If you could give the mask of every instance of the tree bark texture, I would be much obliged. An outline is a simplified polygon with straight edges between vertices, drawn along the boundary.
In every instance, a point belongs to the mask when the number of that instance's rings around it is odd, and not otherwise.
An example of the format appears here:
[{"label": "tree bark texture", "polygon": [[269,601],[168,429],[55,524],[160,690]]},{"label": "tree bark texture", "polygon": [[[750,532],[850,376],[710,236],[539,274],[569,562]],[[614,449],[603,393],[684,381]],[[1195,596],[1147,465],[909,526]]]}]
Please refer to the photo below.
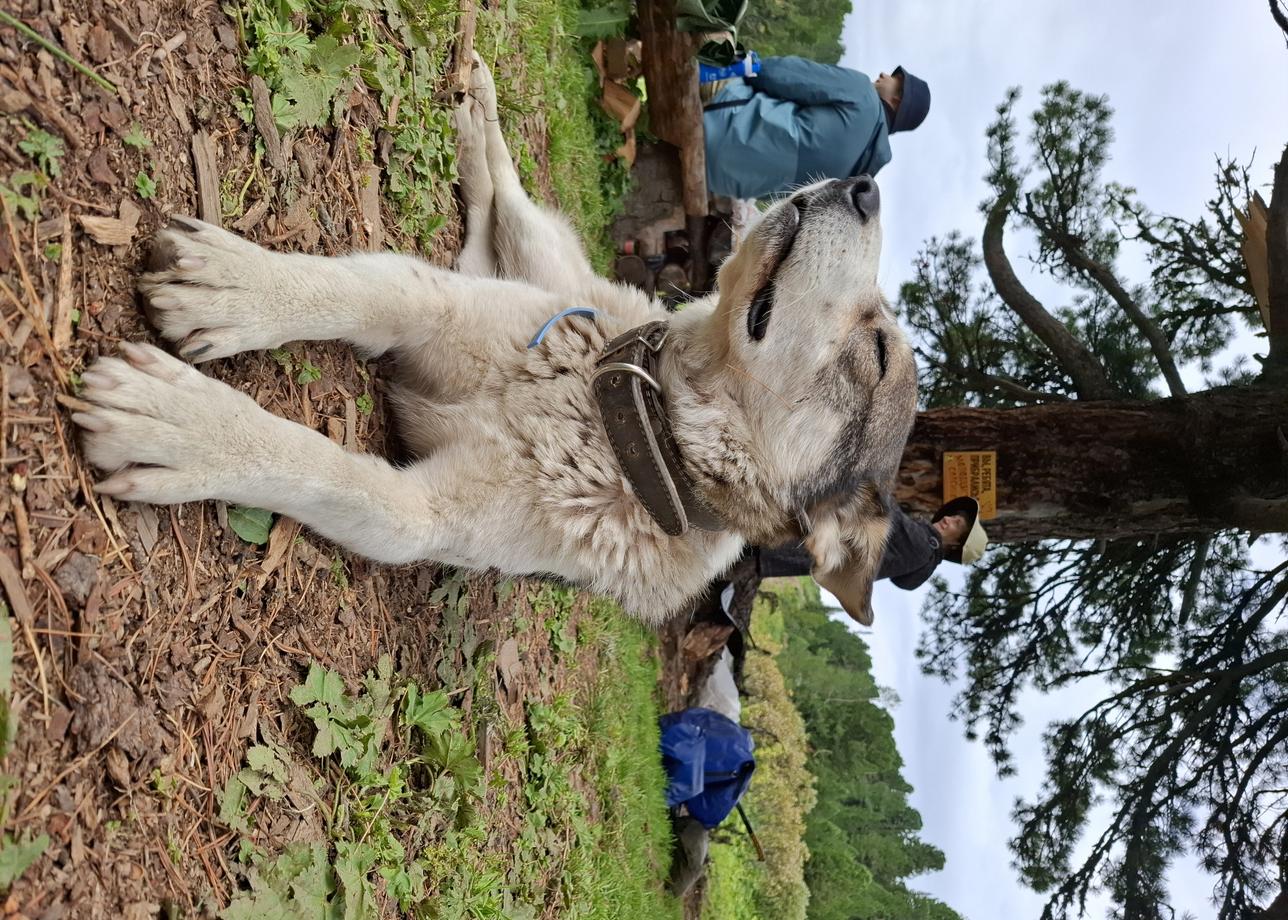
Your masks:
[{"label": "tree bark texture", "polygon": [[1025,542],[1048,538],[1113,538],[1205,533],[1233,528],[1261,531],[1288,531],[1288,465],[1280,430],[1288,431],[1288,389],[1265,385],[1222,388],[1150,402],[1069,402],[1010,409],[950,408],[920,412],[905,450],[894,497],[915,512],[931,513],[942,503],[944,451],[996,450],[998,516],[985,524],[993,542]]},{"label": "tree bark texture", "polygon": [[1275,170],[1275,176],[1270,205],[1267,210],[1267,259],[1269,271],[1269,353],[1268,364],[1278,371],[1288,371],[1288,146],[1286,146]]}]

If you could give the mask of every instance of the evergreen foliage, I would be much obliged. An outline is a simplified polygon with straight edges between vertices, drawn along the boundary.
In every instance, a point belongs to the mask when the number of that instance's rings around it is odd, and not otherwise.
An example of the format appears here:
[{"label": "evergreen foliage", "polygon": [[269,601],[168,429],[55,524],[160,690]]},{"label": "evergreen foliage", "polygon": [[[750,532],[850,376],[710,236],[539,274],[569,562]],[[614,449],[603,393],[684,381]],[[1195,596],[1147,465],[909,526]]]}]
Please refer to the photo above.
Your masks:
[{"label": "evergreen foliage", "polygon": [[894,718],[880,703],[881,693],[871,674],[871,661],[866,644],[841,622],[830,618],[812,581],[779,583],[775,597],[783,617],[786,642],[777,659],[810,738],[809,770],[816,776],[817,806],[806,816],[806,844],[811,855],[804,874],[811,893],[809,920],[957,920],[958,915],[947,906],[907,886],[911,877],[943,868],[944,854],[920,839],[921,817],[907,802],[912,787],[902,778],[902,761],[894,744]]},{"label": "evergreen foliage", "polygon": [[[1081,686],[1088,702],[1082,714],[1046,728],[1046,783],[1035,799],[1016,803],[1013,851],[1023,880],[1049,896],[1043,920],[1082,916],[1089,891],[1108,891],[1120,916],[1140,920],[1173,916],[1166,884],[1168,867],[1181,852],[1195,852],[1216,879],[1220,920],[1260,916],[1288,877],[1283,779],[1288,766],[1288,639],[1284,627],[1288,563],[1255,566],[1248,549],[1258,534],[1232,529],[1082,542],[1058,540],[998,546],[970,573],[965,591],[954,594],[939,580],[925,610],[929,629],[918,650],[927,673],[966,682],[954,706],[970,736],[981,735],[1004,776],[1016,769],[1008,745],[1019,723],[1022,692]],[[1259,176],[1249,164],[1217,159],[1215,190],[1198,218],[1157,215],[1108,174],[1113,136],[1109,102],[1060,82],[1044,88],[1023,145],[1018,125],[1019,90],[1009,91],[987,133],[989,172],[982,247],[956,231],[928,240],[899,299],[922,363],[925,407],[968,405],[1000,409],[1091,400],[1137,401],[1144,412],[1168,395],[1196,404],[1203,394],[1187,394],[1180,367],[1198,368],[1209,387],[1240,387],[1253,405],[1274,393],[1275,349],[1259,375],[1245,364],[1219,374],[1212,363],[1238,324],[1260,324],[1242,255],[1236,210],[1245,206]],[[1005,228],[1021,231],[1034,271],[1043,277],[1042,303],[1015,274],[1001,240]],[[1243,497],[1196,489],[1193,502],[1246,510]],[[1283,489],[1254,499],[1260,511],[1283,506]],[[1283,559],[1283,538],[1270,535],[1262,545]],[[1110,805],[1108,823],[1092,824],[1095,804]],[[1207,457],[1193,456],[1190,463],[1200,472]],[[1094,521],[1094,497],[1088,497],[1087,518]],[[820,773],[820,802],[828,785]]]},{"label": "evergreen foliage", "polygon": [[851,0],[754,0],[748,7],[739,29],[739,40],[748,48],[764,56],[796,55],[823,63],[834,64],[839,62],[843,49],[840,38],[844,17],[852,10]]}]

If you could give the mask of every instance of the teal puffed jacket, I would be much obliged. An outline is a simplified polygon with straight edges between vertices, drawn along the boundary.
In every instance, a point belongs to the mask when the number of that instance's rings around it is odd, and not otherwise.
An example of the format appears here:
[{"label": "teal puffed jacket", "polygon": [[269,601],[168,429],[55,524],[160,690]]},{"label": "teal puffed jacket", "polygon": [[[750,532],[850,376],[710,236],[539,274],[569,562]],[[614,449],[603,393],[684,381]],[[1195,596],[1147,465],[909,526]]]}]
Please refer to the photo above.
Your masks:
[{"label": "teal puffed jacket", "polygon": [[754,199],[771,196],[823,178],[846,178],[863,174],[874,175],[891,159],[886,111],[869,77],[857,71],[794,57],[764,57],[759,75],[750,79],[732,79],[711,102],[704,113],[705,144],[708,185],[712,194]]}]

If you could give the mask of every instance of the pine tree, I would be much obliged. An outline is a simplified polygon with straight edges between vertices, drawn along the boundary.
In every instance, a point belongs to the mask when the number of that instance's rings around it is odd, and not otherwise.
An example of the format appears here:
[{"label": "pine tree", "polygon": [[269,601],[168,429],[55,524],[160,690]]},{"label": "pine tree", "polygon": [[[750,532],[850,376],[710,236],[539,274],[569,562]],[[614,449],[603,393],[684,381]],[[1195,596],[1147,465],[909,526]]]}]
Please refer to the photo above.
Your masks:
[{"label": "pine tree", "polygon": [[[1254,538],[1282,551],[1288,515],[1288,147],[1274,170],[1268,229],[1270,279],[1266,354],[1220,377],[1211,365],[1237,323],[1262,324],[1241,251],[1236,213],[1255,190],[1253,165],[1218,160],[1215,193],[1197,220],[1153,214],[1132,190],[1105,178],[1113,140],[1109,101],[1058,83],[1044,89],[1023,152],[1017,130],[1018,89],[1007,94],[987,135],[990,171],[981,244],[954,233],[927,242],[899,299],[925,369],[922,411],[905,455],[896,496],[913,510],[932,511],[940,499],[939,460],[944,450],[997,449],[999,516],[988,527],[998,546],[973,570],[959,595],[939,581],[925,611],[929,628],[918,652],[928,674],[966,679],[955,708],[971,735],[981,735],[1004,775],[1014,769],[1007,744],[1020,719],[1017,699],[1027,687],[1045,691],[1081,684],[1094,702],[1078,717],[1048,726],[1046,781],[1038,797],[1016,804],[1015,863],[1028,885],[1050,894],[1043,920],[1079,916],[1091,889],[1104,888],[1129,920],[1172,917],[1165,881],[1168,865],[1181,851],[1194,851],[1217,877],[1220,920],[1276,916],[1288,878],[1288,632],[1288,561],[1257,568],[1248,551]],[[1015,273],[1004,239],[1010,229],[1033,239],[1032,262],[1064,292],[1055,310],[1034,295]],[[1130,247],[1144,248],[1150,270],[1144,278],[1125,276]],[[1208,387],[1190,393],[1179,370],[1188,364],[1207,375]],[[1089,826],[1092,805],[1101,800],[1113,806],[1108,825]]]}]

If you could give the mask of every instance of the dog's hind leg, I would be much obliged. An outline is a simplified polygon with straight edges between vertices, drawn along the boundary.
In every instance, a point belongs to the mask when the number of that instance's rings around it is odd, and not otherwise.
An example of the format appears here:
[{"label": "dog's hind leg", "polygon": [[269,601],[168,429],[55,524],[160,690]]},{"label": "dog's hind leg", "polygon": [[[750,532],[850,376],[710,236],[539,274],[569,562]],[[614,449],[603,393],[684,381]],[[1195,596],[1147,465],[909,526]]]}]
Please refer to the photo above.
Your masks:
[{"label": "dog's hind leg", "polygon": [[155,240],[150,271],[141,277],[139,287],[149,301],[149,315],[164,337],[178,343],[178,353],[190,360],[202,361],[256,349],[272,348],[294,340],[346,340],[371,354],[433,342],[455,343],[455,348],[436,349],[449,362],[454,350],[469,350],[483,356],[494,343],[521,339],[563,305],[556,296],[527,286],[492,278],[477,278],[438,268],[416,258],[389,253],[363,253],[333,258],[293,253],[274,253],[221,229],[190,218],[176,218]]},{"label": "dog's hind leg", "polygon": [[457,153],[459,184],[464,205],[466,234],[462,249],[457,258],[456,270],[464,274],[480,277],[497,276],[496,252],[493,236],[493,186],[487,158],[487,133],[483,108],[473,97],[467,96],[454,112],[458,140]]},{"label": "dog's hind leg", "polygon": [[537,205],[524,190],[500,126],[495,85],[490,70],[475,53],[471,93],[483,115],[486,143],[486,156],[493,192],[492,236],[499,276],[524,281],[546,290],[575,296],[596,278],[579,238],[563,216]]}]

